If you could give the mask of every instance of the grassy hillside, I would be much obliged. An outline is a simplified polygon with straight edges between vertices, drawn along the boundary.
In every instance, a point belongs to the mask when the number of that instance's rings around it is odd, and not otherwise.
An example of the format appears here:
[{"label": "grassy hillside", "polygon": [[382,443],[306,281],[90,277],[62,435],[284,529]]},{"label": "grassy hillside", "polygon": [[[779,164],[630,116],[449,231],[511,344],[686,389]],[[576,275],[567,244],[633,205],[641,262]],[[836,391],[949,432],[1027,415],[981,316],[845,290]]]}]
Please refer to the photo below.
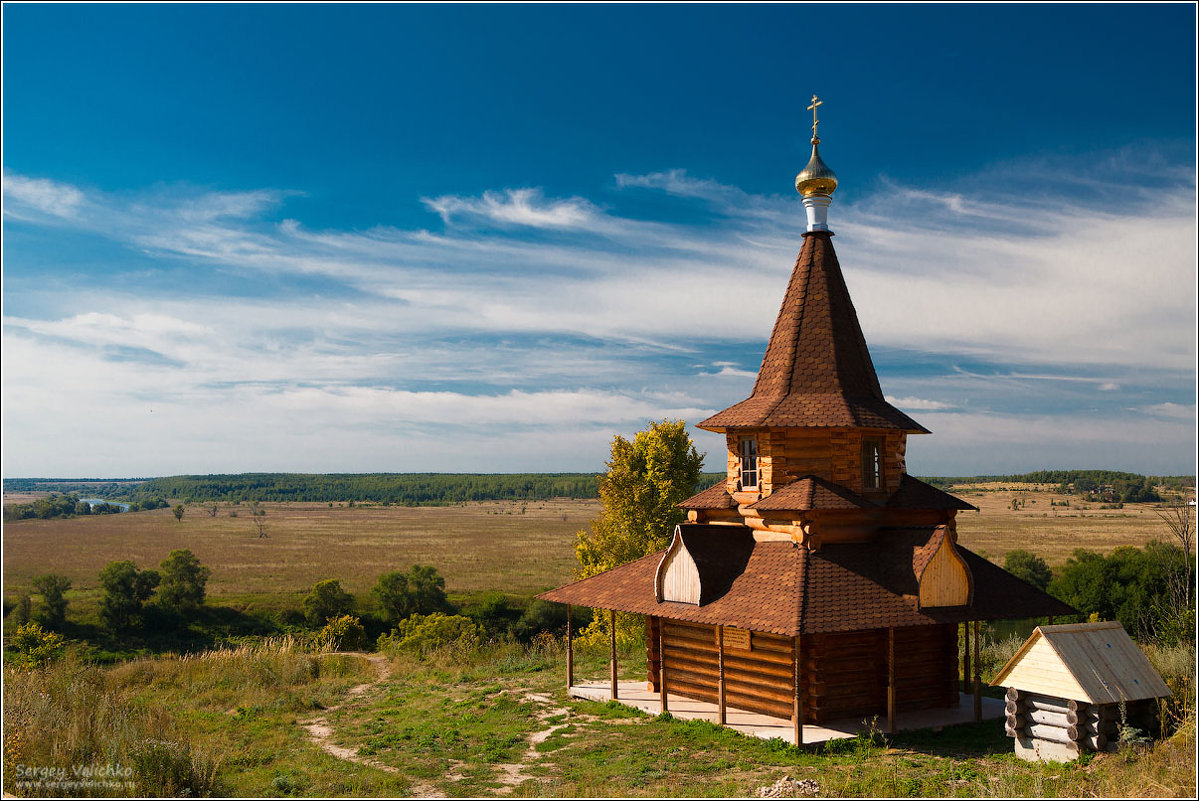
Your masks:
[{"label": "grassy hillside", "polygon": [[[277,641],[189,658],[140,659],[113,668],[96,668],[66,660],[36,673],[5,667],[5,792],[65,795],[71,787],[19,785],[15,765],[69,765],[78,760],[131,767],[130,774],[113,777],[114,787],[90,787],[88,795],[357,796],[750,796],[789,777],[811,794],[830,797],[1013,796],[1194,796],[1194,710],[1170,738],[1148,749],[1133,747],[1066,765],[1028,764],[1015,757],[998,721],[883,737],[876,733],[803,750],[734,733],[706,722],[647,715],[615,705],[568,700],[561,689],[564,670],[561,642],[544,638],[529,648],[507,643],[446,647],[420,655],[403,651],[375,660],[310,652],[293,641]],[[577,675],[598,678],[607,672],[605,648],[578,648]],[[634,644],[620,655],[624,679],[644,675],[643,652]]]}]

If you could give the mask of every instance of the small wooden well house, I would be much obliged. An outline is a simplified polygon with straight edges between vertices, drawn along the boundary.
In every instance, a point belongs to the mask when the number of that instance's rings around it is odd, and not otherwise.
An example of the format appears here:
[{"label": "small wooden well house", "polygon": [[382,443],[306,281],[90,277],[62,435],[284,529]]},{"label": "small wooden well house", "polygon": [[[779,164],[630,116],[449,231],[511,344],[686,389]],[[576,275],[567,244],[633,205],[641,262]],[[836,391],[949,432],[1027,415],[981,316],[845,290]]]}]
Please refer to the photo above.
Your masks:
[{"label": "small wooden well house", "polygon": [[[894,728],[896,713],[959,705],[959,674],[974,691],[974,719],[981,719],[978,643],[980,621],[1073,614],[1075,610],[958,545],[955,516],[972,505],[906,474],[907,437],[930,432],[884,398],[834,248],[826,214],[838,181],[819,155],[814,124],[811,159],[795,181],[807,213],[807,230],[750,397],[697,424],[700,428],[724,434],[727,445],[727,479],[681,503],[688,517],[666,550],[545,593],[542,599],[647,616],[647,679],[666,709],[667,693],[715,704],[722,724],[726,706],[793,720],[795,742],[802,742],[802,725],[880,714]],[[618,693],[613,643],[610,695]],[[974,633],[973,678],[968,634]]]},{"label": "small wooden well house", "polygon": [[1172,693],[1119,622],[1039,626],[995,678],[993,686],[1006,686],[1007,735],[1014,738],[1016,754],[1028,760],[1065,761],[1075,759],[1085,750],[1099,751],[1114,750],[1119,742],[1121,725],[1129,725],[1151,734],[1159,729],[1157,700]]}]

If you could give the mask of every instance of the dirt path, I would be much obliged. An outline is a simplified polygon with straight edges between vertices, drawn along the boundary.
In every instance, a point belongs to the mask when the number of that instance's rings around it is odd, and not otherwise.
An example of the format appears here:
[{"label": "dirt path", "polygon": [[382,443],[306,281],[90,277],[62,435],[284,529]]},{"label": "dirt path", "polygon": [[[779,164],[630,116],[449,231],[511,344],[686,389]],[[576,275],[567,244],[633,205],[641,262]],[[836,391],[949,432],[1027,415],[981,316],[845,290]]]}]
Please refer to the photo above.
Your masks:
[{"label": "dirt path", "polygon": [[[357,748],[341,746],[333,742],[334,731],[326,714],[357,703],[375,691],[391,674],[389,661],[383,655],[360,652],[337,652],[338,655],[361,657],[375,666],[377,673],[375,680],[352,687],[343,703],[327,708],[322,716],[297,721],[313,743],[333,757],[380,770],[392,774],[402,774],[397,768],[360,755]],[[543,756],[536,748],[559,730],[581,720],[580,716],[574,716],[568,707],[557,707],[548,695],[527,692],[523,699],[537,706],[536,717],[541,723],[558,716],[568,716],[565,722],[552,724],[530,735],[528,746],[518,763],[496,763],[497,779],[501,786],[497,792],[502,795],[508,794],[524,782],[533,778],[525,770]],[[444,794],[428,783],[416,782],[411,787],[412,796],[444,798]]]},{"label": "dirt path", "polygon": [[566,722],[551,725],[530,735],[528,747],[519,763],[501,763],[494,766],[499,772],[498,781],[502,784],[499,794],[507,794],[524,782],[535,777],[526,773],[526,768],[542,757],[536,746],[544,742],[557,731],[571,725],[570,717],[571,709],[564,707],[552,707],[553,700],[547,695],[528,692],[523,698],[538,705],[536,716],[538,720],[544,722],[551,718],[562,715],[569,716]]},{"label": "dirt path", "polygon": [[[311,741],[331,756],[394,774],[402,773],[397,768],[359,755],[356,748],[350,748],[337,745],[331,740],[334,733],[326,715],[299,721],[299,725],[305,729]],[[389,678],[391,674],[389,662],[384,655],[359,652],[336,652],[337,655],[361,657],[376,667],[377,675],[375,680],[352,687],[345,702],[326,708],[325,713],[332,712],[357,702]],[[446,797],[430,785],[417,782],[411,786],[412,795],[419,797]]]}]

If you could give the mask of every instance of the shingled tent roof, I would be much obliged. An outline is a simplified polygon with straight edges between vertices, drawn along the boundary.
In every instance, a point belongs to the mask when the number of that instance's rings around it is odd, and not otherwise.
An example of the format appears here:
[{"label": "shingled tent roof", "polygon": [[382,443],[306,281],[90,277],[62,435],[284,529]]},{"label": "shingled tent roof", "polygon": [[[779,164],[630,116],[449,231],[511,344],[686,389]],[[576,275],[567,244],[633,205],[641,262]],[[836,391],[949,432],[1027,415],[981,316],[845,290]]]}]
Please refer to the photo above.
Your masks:
[{"label": "shingled tent roof", "polygon": [[697,424],[699,428],[715,431],[752,427],[851,427],[902,430],[913,433],[929,433],[926,429],[885,401],[828,232],[807,232],[750,397]]},{"label": "shingled tent roof", "polygon": [[967,550],[956,546],[972,574],[974,590],[971,604],[952,607],[918,608],[914,565],[937,532],[936,527],[883,529],[872,543],[830,545],[816,551],[777,541],[755,543],[743,572],[732,581],[724,595],[704,605],[656,600],[654,586],[655,571],[664,552],[659,552],[605,572],[538,595],[539,599],[711,625],[725,625],[788,636],[812,633],[1075,614],[1074,609]]}]

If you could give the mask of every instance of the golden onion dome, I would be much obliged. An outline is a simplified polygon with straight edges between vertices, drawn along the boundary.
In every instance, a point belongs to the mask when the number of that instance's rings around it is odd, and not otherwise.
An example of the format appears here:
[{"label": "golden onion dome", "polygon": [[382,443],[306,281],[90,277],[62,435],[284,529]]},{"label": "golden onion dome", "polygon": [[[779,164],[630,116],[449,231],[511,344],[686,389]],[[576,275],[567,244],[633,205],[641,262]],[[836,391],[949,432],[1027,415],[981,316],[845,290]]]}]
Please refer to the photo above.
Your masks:
[{"label": "golden onion dome", "polygon": [[824,195],[830,195],[835,191],[838,182],[835,173],[824,163],[819,154],[818,150],[819,138],[813,138],[812,145],[812,154],[808,163],[801,172],[797,175],[795,184],[797,192],[806,197],[819,194]]}]

